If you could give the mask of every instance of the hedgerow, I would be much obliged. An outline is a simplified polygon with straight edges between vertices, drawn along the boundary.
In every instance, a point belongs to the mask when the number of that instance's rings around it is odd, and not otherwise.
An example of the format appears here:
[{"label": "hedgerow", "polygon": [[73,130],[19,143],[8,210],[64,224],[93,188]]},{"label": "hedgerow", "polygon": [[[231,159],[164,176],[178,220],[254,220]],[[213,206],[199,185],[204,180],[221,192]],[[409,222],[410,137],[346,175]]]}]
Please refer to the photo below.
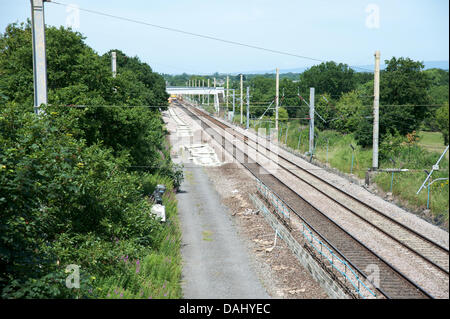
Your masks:
[{"label": "hedgerow", "polygon": [[[178,167],[172,164],[165,141],[165,132],[160,112],[167,104],[164,82],[149,66],[135,58],[129,58],[131,62],[122,65],[116,78],[112,78],[107,59],[99,55],[86,45],[82,35],[69,29],[48,27],[46,31],[49,87],[49,104],[41,106],[42,112],[38,115],[33,112],[33,97],[30,24],[9,24],[4,34],[0,34],[0,281],[0,297],[5,298],[87,298],[99,296],[93,293],[101,287],[103,278],[126,278],[129,269],[123,265],[123,255],[136,261],[152,254],[164,254],[164,241],[160,238],[167,230],[150,212],[152,203],[148,198],[157,183],[165,183],[169,192],[181,182],[182,175]],[[80,288],[70,289],[66,287],[67,265],[80,265],[81,277]],[[161,108],[147,107],[160,104]]]}]

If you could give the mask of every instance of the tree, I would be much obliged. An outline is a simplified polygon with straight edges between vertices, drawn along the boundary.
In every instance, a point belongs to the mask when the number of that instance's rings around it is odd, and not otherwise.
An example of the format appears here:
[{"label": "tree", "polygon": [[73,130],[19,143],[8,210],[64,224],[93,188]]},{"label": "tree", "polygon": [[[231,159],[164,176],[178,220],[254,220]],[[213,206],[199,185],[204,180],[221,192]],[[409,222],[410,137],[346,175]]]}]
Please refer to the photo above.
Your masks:
[{"label": "tree", "polygon": [[[308,113],[308,107],[302,102],[298,96],[298,84],[294,82],[288,78],[281,78],[280,81],[280,105],[287,106],[286,109],[290,118],[296,118],[305,117]],[[284,97],[282,94],[284,91]]]},{"label": "tree", "polygon": [[448,145],[449,141],[449,105],[447,101],[446,103],[439,108],[436,112],[436,116],[437,124],[443,136],[445,145]]},{"label": "tree", "polygon": [[[166,107],[168,95],[165,90],[165,82],[160,75],[153,73],[150,66],[142,62],[136,57],[130,58],[118,49],[118,74],[116,78],[112,77],[110,67],[110,52],[101,57],[84,42],[84,37],[79,33],[64,28],[46,27],[47,47],[48,93],[49,104],[58,105],[61,113],[73,113],[78,117],[78,137],[84,139],[89,146],[101,142],[104,146],[112,148],[115,155],[127,153],[131,156],[131,165],[145,167],[151,172],[168,165],[160,163],[165,159],[160,153],[164,151],[162,136],[163,130],[158,107]],[[10,101],[17,102],[19,107],[24,107],[31,112],[33,108],[33,76],[31,34],[30,22],[19,24],[9,24],[4,34],[0,34],[0,86],[6,98],[3,102]],[[87,108],[73,108],[68,105],[85,105]],[[157,106],[149,109],[143,106]]]},{"label": "tree", "polygon": [[314,87],[317,93],[327,93],[334,97],[339,98],[342,94],[350,91],[356,88],[356,81],[354,71],[345,64],[337,64],[331,60],[330,62],[325,62],[315,66],[303,72],[300,76],[300,90],[305,94],[308,92],[310,87]]},{"label": "tree", "polygon": [[[448,104],[449,98],[449,72],[445,70],[435,68],[426,70],[423,72],[430,78],[431,84],[428,92],[430,99],[430,103],[434,105],[443,105],[446,101]],[[433,108],[428,110],[423,123],[423,129],[426,130],[435,131],[439,130],[439,126],[437,122],[436,115],[436,109]]]},{"label": "tree", "polygon": [[[318,129],[322,130],[329,129],[333,123],[337,115],[337,111],[334,105],[333,100],[329,94],[324,94],[322,95],[316,96],[315,103],[315,125]],[[309,118],[309,112],[308,115]]]},{"label": "tree", "polygon": [[373,80],[373,73],[367,72],[356,72],[354,75],[356,84],[358,85],[362,85],[372,80]]},{"label": "tree", "polygon": [[[431,83],[429,77],[422,71],[424,67],[423,63],[412,60],[408,58],[396,58],[394,57],[390,60],[385,61],[387,66],[385,70],[381,72],[380,85],[380,107],[379,124],[380,142],[387,134],[404,136],[407,134],[419,129],[420,124],[422,123],[429,109],[430,101],[428,91]],[[370,130],[370,121],[363,120],[358,124],[357,133],[358,143],[362,146],[369,146],[371,140],[372,130]],[[363,95],[368,96],[373,95],[373,80],[360,87],[358,90],[364,93]],[[371,117],[371,109],[367,107],[362,114],[362,118]],[[364,98],[364,103],[373,102],[368,98]]]},{"label": "tree", "polygon": [[408,58],[396,58],[394,57],[390,60],[386,60],[387,68],[381,73],[380,86],[380,135],[396,131],[403,136],[419,128],[427,112],[430,101],[428,91],[431,83],[429,78],[422,70],[424,67],[423,63],[412,60]]},{"label": "tree", "polygon": [[430,78],[432,86],[442,86],[449,85],[449,72],[450,71],[441,69],[435,68],[431,69],[429,69],[424,71],[424,73]]},{"label": "tree", "polygon": [[352,91],[342,95],[336,105],[336,118],[333,122],[333,127],[339,131],[343,133],[349,133],[353,132],[357,129],[358,125],[361,121],[363,116],[363,104],[361,100],[358,96],[358,91]]},{"label": "tree", "polygon": [[[33,74],[30,24],[9,24],[4,34],[0,34],[0,291],[0,298],[35,298],[90,297],[89,290],[94,284],[89,278],[91,273],[99,276],[122,275],[125,270],[120,264],[121,254],[136,258],[148,255],[160,243],[163,236],[161,224],[149,212],[152,205],[148,198],[152,183],[162,179],[169,190],[181,182],[180,172],[171,164],[169,151],[165,146],[165,133],[159,109],[146,107],[152,104],[164,107],[167,103],[164,82],[160,76],[152,72],[150,67],[136,58],[121,57],[122,65],[116,79],[111,76],[109,58],[101,57],[85,44],[83,35],[68,29],[50,27],[46,28],[47,46],[49,105],[42,105],[43,113],[38,116],[33,112]],[[66,289],[64,267],[74,262],[83,268],[80,289]]]}]

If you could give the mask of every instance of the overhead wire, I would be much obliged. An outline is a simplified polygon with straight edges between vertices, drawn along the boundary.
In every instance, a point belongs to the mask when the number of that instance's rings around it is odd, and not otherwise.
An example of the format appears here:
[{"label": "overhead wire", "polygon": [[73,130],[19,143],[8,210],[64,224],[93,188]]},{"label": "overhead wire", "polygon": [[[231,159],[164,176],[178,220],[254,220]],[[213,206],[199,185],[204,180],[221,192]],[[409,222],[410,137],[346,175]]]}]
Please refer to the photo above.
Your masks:
[{"label": "overhead wire", "polygon": [[[327,61],[320,59],[301,55],[283,51],[271,49],[254,45],[244,43],[220,38],[208,35],[201,34],[182,30],[176,28],[168,27],[134,19],[129,18],[111,14],[94,10],[77,7],[78,10],[94,14],[125,21],[148,26],[164,30],[197,37],[216,41],[239,46],[245,47],[277,54],[299,58],[313,61],[322,63]],[[46,2],[68,7],[72,5],[69,4],[61,3],[53,0],[49,0]],[[373,70],[366,69],[361,67],[354,66],[350,66],[350,67],[363,70],[368,71],[373,73]]]}]

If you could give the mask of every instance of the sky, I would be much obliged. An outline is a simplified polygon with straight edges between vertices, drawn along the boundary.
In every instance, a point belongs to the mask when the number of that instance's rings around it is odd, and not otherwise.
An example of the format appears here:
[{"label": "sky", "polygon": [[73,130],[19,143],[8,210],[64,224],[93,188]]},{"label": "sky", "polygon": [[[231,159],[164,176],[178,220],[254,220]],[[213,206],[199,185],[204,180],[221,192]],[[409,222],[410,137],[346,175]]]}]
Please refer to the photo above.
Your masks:
[{"label": "sky", "polygon": [[[54,0],[59,3],[70,4],[71,7],[45,2],[45,21],[48,26],[70,26],[84,35],[86,43],[100,54],[118,48],[130,56],[137,56],[158,72],[171,74],[190,73],[197,74],[232,73],[308,67],[319,62],[312,60],[267,52],[179,33],[94,14],[81,10],[87,9],[148,23],[293,54],[323,61],[331,60],[353,66],[370,65],[374,63],[374,51],[380,50],[382,60],[403,56],[422,61],[449,61],[449,0],[382,0],[378,1],[350,0],[226,0],[132,0]],[[4,32],[6,26],[13,22],[22,22],[31,17],[30,0],[0,0],[0,32]]]}]

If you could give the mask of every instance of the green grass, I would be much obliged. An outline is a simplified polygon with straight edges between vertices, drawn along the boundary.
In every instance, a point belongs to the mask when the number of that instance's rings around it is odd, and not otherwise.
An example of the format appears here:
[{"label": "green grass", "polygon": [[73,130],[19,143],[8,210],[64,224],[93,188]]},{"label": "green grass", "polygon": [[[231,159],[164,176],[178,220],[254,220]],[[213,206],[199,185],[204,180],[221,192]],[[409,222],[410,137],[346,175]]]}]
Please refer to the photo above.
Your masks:
[{"label": "green grass", "polygon": [[[444,144],[444,140],[442,134],[439,132],[432,132],[420,131],[418,135],[420,139],[418,143],[421,146],[430,151],[441,152],[441,154],[444,150],[446,146]],[[446,155],[448,159],[448,152]]]},{"label": "green grass", "polygon": [[210,231],[203,231],[202,234],[202,240],[207,241],[212,241],[213,239],[211,238],[212,234],[212,232]]},{"label": "green grass", "polygon": [[116,273],[112,276],[97,279],[96,287],[94,293],[97,298],[118,299],[169,299],[182,298],[182,291],[180,287],[182,263],[180,252],[181,234],[177,211],[177,202],[174,195],[171,191],[170,182],[164,178],[157,177],[155,181],[149,181],[150,188],[154,188],[157,183],[162,183],[169,186],[163,198],[163,202],[166,209],[166,221],[163,231],[159,233],[154,247],[149,247],[147,253],[138,259],[130,260],[123,256],[121,257],[121,261]]},{"label": "green grass", "polygon": [[[425,209],[427,204],[427,188],[424,188],[418,196],[416,193],[426,177],[426,173],[419,171],[413,171],[415,172],[397,173],[394,174],[394,180],[392,188],[393,195],[397,196],[408,203],[410,207]],[[448,227],[448,203],[449,189],[448,180],[446,181],[439,181],[433,184],[432,185],[430,191],[430,209],[437,222],[441,222]],[[378,186],[382,188],[385,191],[389,191],[391,184],[391,173],[379,173],[375,180]],[[436,172],[433,176],[434,179],[445,176],[445,173]]]},{"label": "green grass", "polygon": [[[422,210],[426,208],[427,202],[427,189],[422,190],[420,194],[415,194],[423,182],[426,176],[422,169],[429,170],[439,157],[444,148],[441,133],[420,132],[420,140],[417,145],[410,147],[404,146],[400,148],[392,155],[396,161],[396,168],[400,165],[404,168],[410,168],[410,172],[395,173],[392,188],[393,195],[401,201],[403,205],[413,210]],[[366,172],[372,165],[372,149],[363,149],[358,146],[352,134],[344,135],[335,131],[316,131],[316,144],[314,152],[316,159],[323,163],[327,163],[332,167],[344,173],[351,173],[352,153],[354,154],[354,160],[352,174],[359,178],[364,178]],[[299,121],[293,120],[288,123],[280,122],[279,141],[284,144],[287,140],[287,146],[304,154],[309,151],[309,130],[307,126],[300,126]],[[449,187],[448,180],[434,183],[431,188],[430,209],[436,223],[448,228],[449,212]],[[391,188],[391,173],[379,172],[375,178],[375,184],[385,192],[389,192]],[[440,165],[440,171],[436,171],[433,175],[433,179],[442,178],[448,178],[449,159],[447,155]],[[391,168],[395,165],[387,159],[380,158],[379,168]],[[260,123],[259,127],[268,127],[269,123]],[[354,152],[349,144],[355,147]],[[288,133],[286,138],[286,127]]]}]

